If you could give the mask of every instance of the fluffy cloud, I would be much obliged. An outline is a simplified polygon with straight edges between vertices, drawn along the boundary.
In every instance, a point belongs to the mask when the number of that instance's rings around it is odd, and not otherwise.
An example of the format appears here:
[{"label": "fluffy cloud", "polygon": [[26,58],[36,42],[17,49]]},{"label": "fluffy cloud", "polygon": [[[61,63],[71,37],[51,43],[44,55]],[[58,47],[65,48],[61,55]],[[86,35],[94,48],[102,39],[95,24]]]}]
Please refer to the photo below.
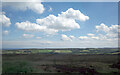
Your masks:
[{"label": "fluffy cloud", "polygon": [[88,33],[87,36],[80,36],[79,39],[83,40],[92,41],[90,40],[94,41],[92,40],[96,41],[94,40],[104,41],[102,40],[107,41],[114,41],[118,39],[119,25],[114,25],[108,26],[103,23],[101,23],[101,24],[96,26],[96,30],[98,34],[99,35],[91,34],[93,33]]},{"label": "fluffy cloud", "polygon": [[91,33],[90,33],[86,35],[93,37],[95,35]]},{"label": "fluffy cloud", "polygon": [[66,35],[62,34],[61,37],[62,40],[65,41],[72,41],[71,38]]},{"label": "fluffy cloud", "polygon": [[112,25],[109,27],[103,23],[102,23],[98,26],[96,26],[97,33],[98,32],[104,32],[106,36],[106,37],[110,38],[114,37],[118,37],[118,29],[119,25]]},{"label": "fluffy cloud", "polygon": [[9,19],[5,14],[5,12],[0,12],[0,22],[1,24],[0,25],[7,27],[9,27],[11,23],[10,21],[10,17]]},{"label": "fluffy cloud", "polygon": [[78,10],[74,10],[73,8],[69,8],[66,12],[62,12],[62,13],[57,15],[60,17],[63,17],[71,19],[79,20],[80,21],[85,21],[90,19],[88,18],[90,17],[86,16]]},{"label": "fluffy cloud", "polygon": [[5,35],[8,35],[9,31],[7,30],[3,31],[4,36]]},{"label": "fluffy cloud", "polygon": [[79,39],[81,40],[85,40],[89,41],[94,40],[99,40],[99,37],[95,36],[80,36]]},{"label": "fluffy cloud", "polygon": [[99,37],[97,36],[95,36],[95,34],[90,33],[88,34],[87,34],[90,39],[99,40]]},{"label": "fluffy cloud", "polygon": [[94,39],[99,40],[99,37],[92,36],[91,38]]},{"label": "fluffy cloud", "polygon": [[89,18],[90,17],[86,16],[78,10],[74,10],[73,8],[69,8],[67,11],[63,12],[60,14],[57,15],[59,16],[50,15],[45,18],[41,19],[37,19],[36,22],[41,25],[47,26],[47,27],[52,29],[64,31],[68,31],[74,29],[79,29],[80,27],[80,25],[74,20],[85,21],[89,19]]},{"label": "fluffy cloud", "polygon": [[109,32],[109,27],[107,26],[103,23],[102,23],[98,26],[96,26],[97,33],[98,32],[102,31],[105,32]]},{"label": "fluffy cloud", "polygon": [[[46,26],[51,29],[59,30],[64,31],[68,31],[74,29],[79,29],[80,27],[80,25],[74,20],[78,20],[83,21],[84,18],[84,21],[88,20],[89,18],[90,17],[86,16],[79,11],[80,10],[75,10],[71,8],[70,8],[65,12],[60,13],[62,14],[58,14],[58,16],[50,15],[45,18],[41,19],[37,19],[36,21],[38,24]],[[81,19],[82,16],[83,19]]]},{"label": "fluffy cloud", "polygon": [[80,36],[79,39],[84,40],[84,39],[88,39],[88,37],[86,36]]},{"label": "fluffy cloud", "polygon": [[23,34],[22,36],[25,38],[33,38],[35,36],[31,34]]},{"label": "fluffy cloud", "polygon": [[76,38],[72,35],[68,36],[72,39],[74,39]]},{"label": "fluffy cloud", "polygon": [[38,24],[29,22],[30,21],[25,21],[27,22],[22,22],[20,23],[18,22],[15,24],[17,28],[22,29],[20,30],[30,31],[34,31],[45,32],[49,34],[52,34],[58,32],[58,30],[50,29],[47,28],[47,26],[42,26]]},{"label": "fluffy cloud", "polygon": [[59,16],[50,15],[44,18],[40,19],[36,19],[36,23],[32,23],[28,21],[19,23],[18,21],[15,25],[20,29],[28,31],[40,31],[45,32],[49,34],[54,34],[58,32],[59,31],[69,31],[75,29],[79,29],[80,27],[80,25],[75,21],[77,20],[81,21],[85,21],[89,19],[89,17],[84,15],[85,14],[82,14],[79,10],[75,10],[71,8],[69,9],[65,12],[63,12],[60,14],[57,15]]},{"label": "fluffy cloud", "polygon": [[99,32],[102,31],[106,33],[110,32],[113,33],[118,33],[118,25],[112,25],[109,27],[103,23],[102,23],[98,26],[96,26],[96,30]]},{"label": "fluffy cloud", "polygon": [[[32,0],[32,2],[23,2],[9,3],[4,3],[3,6],[9,6],[13,8],[13,9],[20,10],[24,11],[28,9],[33,11],[39,14],[42,14],[44,12],[45,8],[44,7],[39,0]],[[29,0],[27,0],[27,1],[28,1]]]},{"label": "fluffy cloud", "polygon": [[88,33],[87,36],[80,36],[79,39],[84,40],[90,40],[88,41],[93,40],[99,40],[99,37],[97,36],[94,35],[96,34]]},{"label": "fluffy cloud", "polygon": [[37,19],[36,22],[41,25],[46,26],[51,29],[59,30],[64,31],[68,31],[74,29],[79,29],[80,27],[78,23],[76,23],[74,19],[72,19],[61,17],[57,17],[53,15],[49,15],[48,17],[41,19]]},{"label": "fluffy cloud", "polygon": [[22,23],[17,22],[15,25],[20,29],[27,31],[42,31],[46,29],[46,26],[41,26],[35,23],[32,23],[28,21],[24,22],[20,22]]},{"label": "fluffy cloud", "polygon": [[109,37],[118,37],[118,25],[111,25],[113,26],[109,27],[109,31],[106,35]]}]

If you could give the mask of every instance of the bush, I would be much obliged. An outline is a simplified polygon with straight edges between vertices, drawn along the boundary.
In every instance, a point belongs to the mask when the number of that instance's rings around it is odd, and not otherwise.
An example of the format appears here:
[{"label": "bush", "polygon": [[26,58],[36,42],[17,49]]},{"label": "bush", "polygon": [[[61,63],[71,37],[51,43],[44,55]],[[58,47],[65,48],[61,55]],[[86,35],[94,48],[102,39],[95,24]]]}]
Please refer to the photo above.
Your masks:
[{"label": "bush", "polygon": [[33,70],[31,66],[26,62],[12,62],[14,63],[10,62],[7,62],[3,63],[3,68],[2,73],[29,73],[33,72]]}]

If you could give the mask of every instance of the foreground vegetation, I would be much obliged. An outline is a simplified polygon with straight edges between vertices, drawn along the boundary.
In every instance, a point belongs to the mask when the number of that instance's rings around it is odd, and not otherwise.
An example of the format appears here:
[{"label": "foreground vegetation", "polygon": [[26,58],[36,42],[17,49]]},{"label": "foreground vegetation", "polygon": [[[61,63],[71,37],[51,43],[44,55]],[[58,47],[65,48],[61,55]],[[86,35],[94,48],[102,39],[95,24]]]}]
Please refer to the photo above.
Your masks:
[{"label": "foreground vegetation", "polygon": [[[85,75],[119,75],[120,73],[120,62],[118,58],[119,56],[119,51],[111,49],[109,51],[104,49],[103,53],[98,49],[84,49],[80,50],[76,49],[72,50],[74,49],[61,49],[63,50],[57,49],[52,49],[54,50],[48,49],[44,49],[46,50],[40,49],[42,50],[36,49],[29,50],[25,49],[27,50],[9,50],[3,51],[3,57],[2,55],[3,61],[3,69],[2,71],[3,75],[7,73],[20,73],[24,74],[31,73],[79,73]],[[96,54],[93,52],[97,52]],[[90,53],[91,51],[91,55]]]}]

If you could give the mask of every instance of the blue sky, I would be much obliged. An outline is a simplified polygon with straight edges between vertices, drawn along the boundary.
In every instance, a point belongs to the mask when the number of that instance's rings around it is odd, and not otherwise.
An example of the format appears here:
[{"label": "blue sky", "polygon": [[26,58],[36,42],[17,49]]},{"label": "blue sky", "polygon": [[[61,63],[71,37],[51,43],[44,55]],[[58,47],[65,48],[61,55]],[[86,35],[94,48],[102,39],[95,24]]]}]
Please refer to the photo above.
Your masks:
[{"label": "blue sky", "polygon": [[[3,48],[28,48],[38,47],[42,48],[49,47],[81,47],[117,47],[117,35],[116,30],[118,26],[118,7],[117,2],[44,2],[40,3],[40,7],[41,5],[44,6],[40,8],[34,7],[36,4],[33,5],[33,7],[29,7],[30,4],[26,3],[20,3],[11,2],[7,3],[3,3],[2,10],[3,15],[5,15],[11,21],[7,21],[5,22],[10,22],[9,26],[5,26],[4,23],[2,28],[3,34]],[[51,31],[45,32],[48,30],[46,29],[45,31],[39,30],[26,30],[28,26],[27,26],[23,29],[22,29],[18,26],[23,26],[24,28],[24,25],[21,25],[23,21],[24,22],[29,21],[31,26],[33,23],[42,26],[47,25],[47,23],[49,20],[43,20],[46,21],[42,24],[36,22],[37,19],[44,19],[50,15],[52,15],[58,18],[58,14],[61,14],[63,19],[64,20],[68,19],[68,21],[70,16],[70,21],[73,20],[74,20],[75,24],[75,26],[79,25],[79,27],[74,27],[74,24],[72,25],[74,28],[70,28],[69,25],[69,21],[63,22],[61,20],[57,21],[64,26],[65,24],[65,28],[59,30],[59,24],[55,23],[53,26],[51,23],[51,26],[54,30],[58,30],[56,31],[58,32],[50,33]],[[83,21],[79,20],[77,16],[73,16],[73,13],[75,13],[75,15],[82,16],[77,14],[81,14],[76,12],[77,10],[81,12],[85,16],[89,17],[89,19],[85,17],[85,21]],[[64,18],[69,12],[64,15],[60,12],[66,12],[69,11],[73,11],[71,15],[68,16]],[[54,27],[55,24],[57,27],[58,25],[58,28]],[[50,20],[50,24],[52,20],[53,19],[50,19]],[[20,25],[16,24],[17,23],[18,23]],[[17,7],[15,6],[18,5]],[[43,8],[44,10],[41,9]],[[65,31],[62,30],[64,29]],[[91,34],[93,35],[88,35]],[[104,37],[106,38],[101,38]],[[72,14],[72,18],[71,17]],[[92,45],[91,43],[92,41]]]}]

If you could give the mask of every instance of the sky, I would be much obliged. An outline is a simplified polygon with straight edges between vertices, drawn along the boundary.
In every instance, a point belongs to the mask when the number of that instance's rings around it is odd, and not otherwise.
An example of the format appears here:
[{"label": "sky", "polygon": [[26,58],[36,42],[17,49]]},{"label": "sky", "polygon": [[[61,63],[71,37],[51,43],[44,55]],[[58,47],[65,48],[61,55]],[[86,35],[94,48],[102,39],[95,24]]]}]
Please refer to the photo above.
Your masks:
[{"label": "sky", "polygon": [[36,2],[38,3],[32,2],[34,3],[28,2],[5,2],[3,3],[2,4],[2,10],[0,13],[1,17],[0,18],[0,22],[2,22],[2,47],[5,48],[94,48],[113,47],[118,47],[118,3],[116,2],[66,2]]},{"label": "sky", "polygon": [[1,2],[35,2],[33,1],[40,2],[38,1],[45,2],[119,2],[119,0],[18,0],[20,1],[16,0],[5,0]]}]

